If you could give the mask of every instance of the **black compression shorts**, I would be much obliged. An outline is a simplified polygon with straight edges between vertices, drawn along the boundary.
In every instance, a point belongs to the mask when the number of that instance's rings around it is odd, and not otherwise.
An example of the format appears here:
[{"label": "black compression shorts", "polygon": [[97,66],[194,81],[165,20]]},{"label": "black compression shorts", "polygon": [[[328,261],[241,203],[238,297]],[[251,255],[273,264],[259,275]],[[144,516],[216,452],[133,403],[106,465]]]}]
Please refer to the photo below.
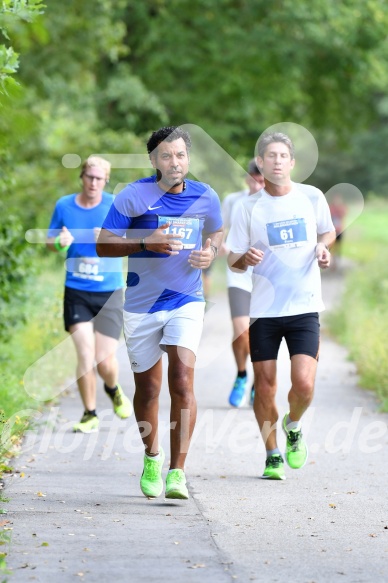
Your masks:
[{"label": "black compression shorts", "polygon": [[82,322],[86,322],[93,321],[95,331],[118,340],[122,331],[123,321],[123,290],[119,289],[112,292],[87,292],[68,287],[65,287],[64,302],[64,318],[65,330],[69,331],[70,326]]},{"label": "black compression shorts", "polygon": [[283,337],[285,338],[289,352],[290,358],[297,354],[306,354],[317,360],[319,355],[320,330],[319,318],[318,313],[309,313],[293,316],[251,319],[249,333],[251,358],[252,362],[271,360],[276,360],[278,355],[279,348]]}]

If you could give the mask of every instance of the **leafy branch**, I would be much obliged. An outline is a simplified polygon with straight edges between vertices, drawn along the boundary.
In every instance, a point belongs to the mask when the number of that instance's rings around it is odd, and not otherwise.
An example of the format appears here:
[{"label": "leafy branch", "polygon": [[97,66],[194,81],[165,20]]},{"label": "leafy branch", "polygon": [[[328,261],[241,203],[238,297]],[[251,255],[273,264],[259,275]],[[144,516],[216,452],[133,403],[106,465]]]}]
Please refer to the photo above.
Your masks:
[{"label": "leafy branch", "polygon": [[[13,22],[19,20],[30,23],[39,15],[43,13],[44,4],[39,0],[2,0],[0,7],[0,16],[2,23],[0,26],[0,32],[7,41],[10,41],[9,32],[9,28]],[[7,85],[18,85],[17,81],[11,76],[17,73],[19,65],[18,53],[15,52],[12,46],[7,46],[1,43],[0,48],[0,94],[7,94]]]}]

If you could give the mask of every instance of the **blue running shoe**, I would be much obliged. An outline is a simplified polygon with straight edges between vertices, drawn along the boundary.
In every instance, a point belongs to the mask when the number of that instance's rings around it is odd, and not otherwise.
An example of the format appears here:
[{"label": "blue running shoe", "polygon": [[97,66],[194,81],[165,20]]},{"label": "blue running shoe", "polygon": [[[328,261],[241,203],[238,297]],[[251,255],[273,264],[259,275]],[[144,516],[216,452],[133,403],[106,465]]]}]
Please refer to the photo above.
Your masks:
[{"label": "blue running shoe", "polygon": [[247,376],[243,377],[237,377],[229,397],[229,404],[234,407],[240,407],[245,404],[246,396],[245,394],[246,390],[247,380]]},{"label": "blue running shoe", "polygon": [[255,394],[255,391],[254,384],[251,389],[250,396],[250,406],[253,407]]}]

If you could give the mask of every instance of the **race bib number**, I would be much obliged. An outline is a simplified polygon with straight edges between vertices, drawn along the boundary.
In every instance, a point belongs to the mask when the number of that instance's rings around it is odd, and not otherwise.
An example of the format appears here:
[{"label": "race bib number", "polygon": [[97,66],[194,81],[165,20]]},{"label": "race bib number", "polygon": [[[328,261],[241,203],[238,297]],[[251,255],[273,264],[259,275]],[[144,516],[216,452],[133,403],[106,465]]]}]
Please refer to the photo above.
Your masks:
[{"label": "race bib number", "polygon": [[299,247],[305,245],[307,241],[307,236],[305,220],[303,217],[298,219],[294,219],[270,223],[266,224],[269,243],[271,247],[279,248],[292,247]]},{"label": "race bib number", "polygon": [[178,217],[158,216],[158,227],[167,223],[169,223],[169,227],[164,232],[167,234],[172,234],[180,237],[180,239],[183,245],[183,249],[194,249],[198,240],[199,230],[199,219],[190,217]]},{"label": "race bib number", "polygon": [[97,258],[90,258],[82,257],[75,260],[74,270],[72,275],[81,279],[91,280],[100,282],[104,280],[104,276],[100,274],[100,260]]}]

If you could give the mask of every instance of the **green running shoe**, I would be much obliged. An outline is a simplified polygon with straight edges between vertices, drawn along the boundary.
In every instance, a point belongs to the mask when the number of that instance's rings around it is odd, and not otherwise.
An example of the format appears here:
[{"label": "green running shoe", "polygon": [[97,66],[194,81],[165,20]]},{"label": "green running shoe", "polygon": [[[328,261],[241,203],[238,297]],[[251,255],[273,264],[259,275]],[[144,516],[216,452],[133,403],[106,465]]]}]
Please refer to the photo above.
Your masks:
[{"label": "green running shoe", "polygon": [[113,396],[106,391],[106,392],[112,401],[113,405],[114,413],[122,419],[126,419],[132,414],[133,410],[132,404],[128,397],[124,393],[122,387],[117,383],[117,388]]},{"label": "green running shoe", "polygon": [[302,434],[302,430],[287,430],[286,422],[288,415],[287,413],[283,420],[282,426],[287,438],[286,450],[285,454],[286,460],[289,466],[294,469],[298,469],[304,466],[308,457],[308,448]]},{"label": "green running shoe", "polygon": [[186,479],[183,470],[179,469],[174,469],[169,471],[166,478],[166,485],[165,498],[170,499],[188,499],[189,495],[188,490],[186,486]]},{"label": "green running shoe", "polygon": [[97,432],[99,424],[99,420],[97,416],[89,413],[85,412],[80,422],[75,424],[73,427],[73,431],[75,432],[90,433]]},{"label": "green running shoe", "polygon": [[165,455],[163,449],[160,447],[159,453],[160,457],[157,461],[146,455],[144,457],[144,467],[140,482],[140,487],[143,493],[146,497],[153,498],[160,496],[163,490],[163,481],[161,476],[163,464],[165,459]]},{"label": "green running shoe", "polygon": [[266,459],[266,466],[262,478],[266,479],[277,480],[285,480],[286,478],[284,470],[284,461],[281,455],[277,454],[273,454]]}]

